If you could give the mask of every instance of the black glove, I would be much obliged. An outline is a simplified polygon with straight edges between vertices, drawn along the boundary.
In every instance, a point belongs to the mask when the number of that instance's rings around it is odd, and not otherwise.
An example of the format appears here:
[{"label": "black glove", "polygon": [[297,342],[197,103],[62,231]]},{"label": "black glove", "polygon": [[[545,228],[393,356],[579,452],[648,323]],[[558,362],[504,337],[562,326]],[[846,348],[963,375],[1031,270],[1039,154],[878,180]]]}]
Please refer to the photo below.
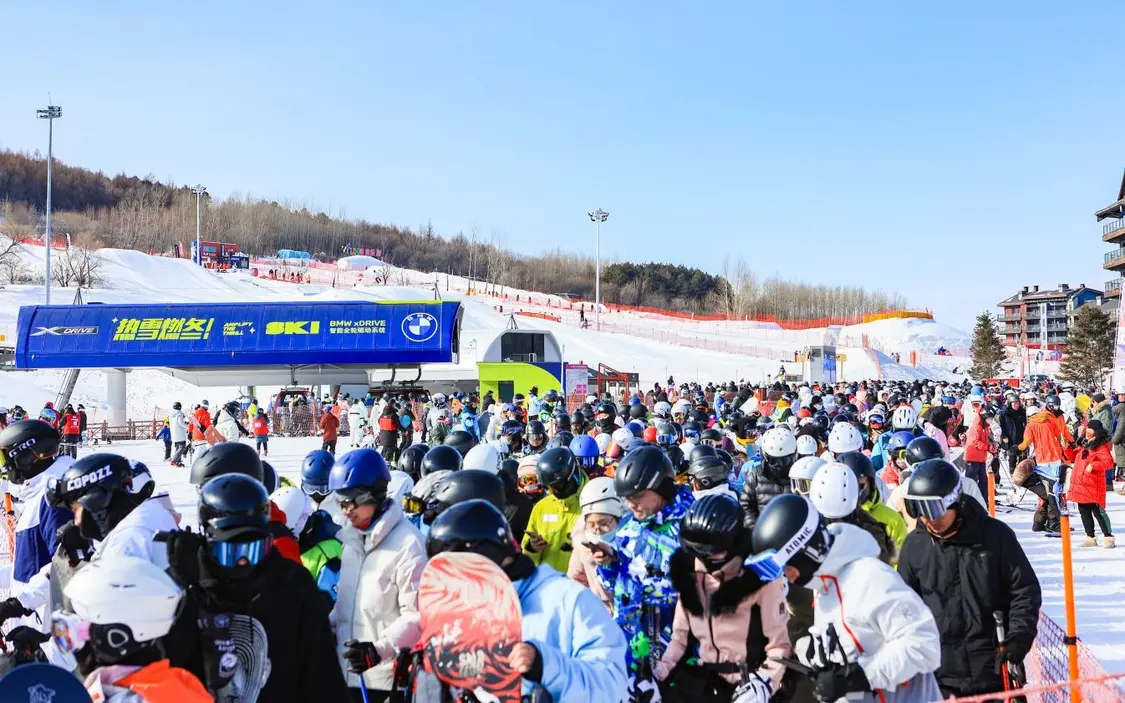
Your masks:
[{"label": "black glove", "polygon": [[167,543],[168,573],[184,588],[198,584],[200,580],[200,558],[206,547],[206,541],[201,534],[193,533],[189,528],[183,531],[161,532],[156,534],[154,541]]},{"label": "black glove", "polygon": [[997,651],[995,659],[995,674],[999,676],[1002,672],[1002,666],[1004,663],[1021,665],[1029,650],[1021,644],[1016,642],[1003,642]]},{"label": "black glove", "polygon": [[855,663],[849,663],[842,666],[836,666],[823,670],[816,674],[814,694],[820,703],[832,703],[852,692],[871,692],[871,686],[862,667]]},{"label": "black glove", "polygon": [[92,543],[81,535],[80,529],[72,520],[58,528],[56,534],[60,548],[65,553],[72,568],[77,566],[80,561],[88,561],[92,552]]},{"label": "black glove", "polygon": [[[34,611],[25,608],[17,598],[12,597],[0,602],[0,624],[10,619],[32,615]],[[16,628],[17,631],[23,628]]]},{"label": "black glove", "polygon": [[13,652],[11,656],[16,665],[48,661],[40,646],[52,637],[34,628],[24,625],[14,629],[5,636],[6,641],[12,644]]},{"label": "black glove", "polygon": [[360,674],[377,665],[381,662],[381,658],[372,642],[360,642],[353,639],[344,642],[345,649],[343,656],[349,663],[349,672]]}]

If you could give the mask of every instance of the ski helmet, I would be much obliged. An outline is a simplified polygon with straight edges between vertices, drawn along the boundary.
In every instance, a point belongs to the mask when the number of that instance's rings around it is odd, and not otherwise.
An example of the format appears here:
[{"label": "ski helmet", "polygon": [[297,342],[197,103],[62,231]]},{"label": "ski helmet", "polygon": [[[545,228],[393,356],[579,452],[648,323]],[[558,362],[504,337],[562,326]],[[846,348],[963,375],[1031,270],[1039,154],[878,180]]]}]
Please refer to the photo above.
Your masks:
[{"label": "ski helmet", "polygon": [[607,514],[619,519],[625,515],[626,507],[622,499],[617,496],[613,478],[607,477],[598,477],[587,482],[580,493],[579,498],[580,511],[583,517],[590,514]]},{"label": "ski helmet", "polygon": [[486,500],[475,499],[459,503],[444,511],[434,520],[426,541],[427,555],[431,557],[443,552],[474,552],[487,557],[499,565],[508,557],[518,556],[519,551],[503,512]]},{"label": "ski helmet", "polygon": [[41,473],[53,464],[60,450],[60,437],[58,431],[49,424],[40,420],[20,420],[9,425],[0,432],[0,469],[11,483],[19,485]]},{"label": "ski helmet", "polygon": [[301,485],[302,491],[309,495],[318,496],[321,501],[330,491],[328,487],[330,473],[336,458],[330,453],[324,450],[314,450],[306,455],[302,462],[301,470],[302,476]]},{"label": "ski helmet", "polygon": [[423,522],[428,525],[443,512],[456,504],[475,499],[486,500],[502,512],[506,505],[505,491],[503,482],[496,474],[481,470],[465,469],[446,474],[436,485],[428,501],[423,514]]},{"label": "ski helmet", "polygon": [[482,470],[490,473],[495,474],[499,471],[501,463],[500,454],[496,447],[489,443],[483,443],[475,446],[465,455],[462,466],[462,470]]},{"label": "ski helmet", "polygon": [[784,482],[788,477],[788,471],[797,457],[796,439],[788,427],[779,426],[770,429],[763,434],[758,444],[762,454],[762,464],[763,470],[773,477],[778,482]]},{"label": "ski helmet", "polygon": [[528,444],[535,448],[541,448],[548,440],[547,431],[545,425],[539,420],[532,420],[528,423],[525,435]]},{"label": "ski helmet", "polygon": [[639,420],[644,421],[647,417],[647,409],[643,403],[637,403],[632,405],[629,409],[628,415],[631,420]]},{"label": "ski helmet", "polygon": [[58,507],[68,507],[77,502],[82,508],[82,515],[78,525],[83,536],[91,540],[104,540],[109,533],[140,501],[134,497],[129,490],[132,482],[133,468],[128,459],[119,455],[106,453],[95,453],[76,461],[56,479],[49,479],[45,494],[49,504]]},{"label": "ski helmet", "polygon": [[706,456],[713,457],[717,455],[713,446],[702,444],[700,444],[693,447],[687,455],[687,460],[689,463],[693,463],[697,460]]},{"label": "ski helmet", "polygon": [[[242,542],[245,536],[267,537],[271,508],[269,497],[260,481],[241,473],[231,473],[217,476],[205,483],[200,492],[198,511],[201,528],[209,541],[220,542]],[[231,561],[214,554],[221,566],[235,566]],[[265,556],[264,552],[258,555],[258,561]]]},{"label": "ski helmet", "polygon": [[[743,510],[733,497],[721,494],[709,494],[693,503],[680,523],[679,542],[686,553],[704,563],[708,571],[716,571],[734,556],[742,556],[749,546],[749,536],[743,524]],[[715,558],[718,553],[723,553],[723,557]]]},{"label": "ski helmet", "polygon": [[645,490],[653,490],[667,501],[671,501],[675,497],[676,488],[675,479],[676,473],[670,458],[656,446],[646,445],[627,453],[618,466],[614,477],[616,494],[624,498],[629,498]]},{"label": "ski helmet", "polygon": [[303,530],[306,523],[313,510],[312,502],[309,496],[303,490],[290,486],[283,486],[270,495],[270,500],[285,516],[285,525],[295,536],[299,536]]},{"label": "ski helmet", "polygon": [[730,469],[715,455],[703,455],[690,463],[687,473],[690,480],[698,484],[700,490],[706,490],[727,483],[729,479]]},{"label": "ski helmet", "polygon": [[804,456],[795,461],[789,472],[792,492],[805,496],[809,495],[812,480],[819,468],[828,462],[816,456]]},{"label": "ski helmet", "polygon": [[462,456],[455,448],[444,444],[431,447],[423,457],[421,471],[422,476],[440,470],[456,471],[461,469],[463,464]]},{"label": "ski helmet", "polygon": [[575,456],[569,449],[560,447],[551,449],[544,453],[539,459],[536,466],[539,483],[549,489],[556,497],[565,499],[577,492],[581,477],[578,461]]},{"label": "ski helmet", "polygon": [[553,417],[556,429],[560,431],[563,430],[570,430],[571,426],[571,416],[562,411],[556,411]]},{"label": "ski helmet", "polygon": [[805,457],[814,456],[818,453],[819,447],[816,437],[811,434],[801,434],[795,438],[797,457]]},{"label": "ski helmet", "polygon": [[696,441],[699,439],[702,429],[700,423],[693,421],[688,421],[682,425],[682,434],[685,441]]},{"label": "ski helmet", "polygon": [[670,418],[672,409],[671,404],[665,401],[657,401],[653,407],[653,415],[658,418],[666,419]]},{"label": "ski helmet", "polygon": [[892,428],[897,431],[900,430],[913,430],[917,422],[917,414],[913,406],[908,404],[903,404],[896,408],[892,415]]},{"label": "ski helmet", "polygon": [[151,472],[143,462],[132,460],[128,460],[132,469],[132,478],[131,483],[127,488],[132,495],[140,496],[142,500],[146,500],[151,497],[155,490],[156,486],[155,481],[152,476]]},{"label": "ski helmet", "polygon": [[681,434],[680,426],[671,421],[665,420],[660,422],[656,426],[657,434],[656,441],[659,446],[664,447],[672,446],[679,443]]},{"label": "ski helmet", "polygon": [[423,459],[430,448],[427,444],[413,444],[403,449],[398,460],[397,468],[410,476],[416,482],[421,478]]},{"label": "ski helmet", "polygon": [[570,447],[576,436],[567,430],[561,430],[548,442],[545,448],[548,449],[558,447]]},{"label": "ski helmet", "polygon": [[444,441],[445,445],[455,448],[463,458],[477,443],[476,439],[468,432],[462,429],[458,429],[450,432],[446,437]]},{"label": "ski helmet", "polygon": [[937,520],[948,510],[956,505],[962,496],[962,484],[960,472],[950,463],[942,459],[929,459],[915,464],[911,475],[906,484],[904,507],[909,516],[916,519],[923,517],[929,520]]},{"label": "ski helmet", "polygon": [[266,487],[267,491],[271,493],[279,487],[279,481],[277,473],[269,462],[263,459],[261,462],[262,463],[263,475],[262,484]]},{"label": "ski helmet", "polygon": [[345,499],[354,501],[358,505],[369,505],[382,506],[386,499],[390,480],[390,473],[383,456],[373,449],[361,448],[347,453],[335,463],[329,477],[329,489]]},{"label": "ski helmet", "polygon": [[248,445],[236,442],[222,442],[215,445],[205,454],[197,458],[192,464],[190,479],[195,486],[202,486],[216,476],[235,473],[249,476],[263,484],[265,475],[261,460],[255,450]]},{"label": "ski helmet", "polygon": [[927,436],[913,438],[908,444],[906,448],[905,458],[908,465],[912,466],[920,462],[931,459],[943,459],[944,453],[941,444],[934,438]]},{"label": "ski helmet", "polygon": [[169,633],[179,613],[184,592],[163,569],[144,558],[114,554],[110,554],[88,563],[71,577],[63,589],[75,614],[89,625],[89,642],[97,664],[110,665],[120,663]]},{"label": "ski helmet", "polygon": [[842,453],[837,458],[837,462],[844,464],[851,469],[860,485],[860,502],[865,503],[871,498],[873,493],[877,492],[875,470],[870,458],[860,451]]},{"label": "ski helmet", "polygon": [[181,402],[177,401],[172,404],[172,409],[177,411],[182,410],[182,406]]},{"label": "ski helmet", "polygon": [[592,467],[596,465],[600,455],[600,451],[595,439],[585,434],[574,437],[569,446],[569,451],[577,460],[579,464],[584,467]]},{"label": "ski helmet", "polygon": [[570,420],[570,424],[573,431],[578,432],[584,432],[587,428],[587,418],[584,412],[580,409],[576,409],[571,413]]},{"label": "ski helmet", "polygon": [[723,441],[723,437],[722,433],[719,429],[712,427],[703,430],[700,435],[700,443],[707,445],[716,446]]},{"label": "ski helmet", "polygon": [[782,494],[770,501],[763,509],[753,529],[752,538],[753,552],[757,555],[747,565],[765,581],[772,581],[783,575],[786,566],[793,566],[798,573],[795,583],[801,586],[808,584],[827,556],[832,543],[832,537],[823,518],[809,499],[795,494]]},{"label": "ski helmet", "polygon": [[504,478],[506,482],[510,480],[512,487],[516,486],[518,479],[518,470],[519,464],[518,460],[508,458],[500,462],[499,474]]},{"label": "ski helmet", "polygon": [[864,443],[863,436],[855,426],[845,421],[834,425],[829,433],[827,445],[829,452],[835,455],[862,450]]},{"label": "ski helmet", "polygon": [[728,469],[733,469],[733,456],[726,449],[720,448],[716,448],[716,457],[720,459],[726,465]]},{"label": "ski helmet", "polygon": [[817,510],[829,521],[843,519],[854,513],[859,504],[860,491],[855,472],[848,466],[840,462],[827,462],[817,470],[811,481],[809,496]]}]

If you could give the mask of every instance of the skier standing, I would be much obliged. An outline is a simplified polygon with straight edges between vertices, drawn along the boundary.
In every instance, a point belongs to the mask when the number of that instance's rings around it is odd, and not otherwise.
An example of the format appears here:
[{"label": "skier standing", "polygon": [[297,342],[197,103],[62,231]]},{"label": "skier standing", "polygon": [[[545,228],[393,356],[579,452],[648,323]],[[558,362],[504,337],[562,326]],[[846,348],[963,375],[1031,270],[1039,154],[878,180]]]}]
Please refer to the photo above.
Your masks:
[{"label": "skier standing", "polygon": [[789,470],[797,458],[796,447],[796,439],[788,427],[781,426],[770,429],[764,433],[757,444],[762,457],[761,464],[748,474],[739,501],[745,513],[746,526],[752,529],[762,509],[776,496],[790,492]]},{"label": "skier standing", "polygon": [[571,558],[571,534],[580,517],[579,493],[585,480],[575,457],[567,447],[557,447],[549,450],[539,458],[536,468],[540,484],[547,488],[547,495],[534,506],[522,541],[523,550],[535,564],[546,563],[562,573],[567,572]]},{"label": "skier standing", "polygon": [[173,411],[170,417],[170,430],[173,447],[173,453],[170,459],[171,464],[179,468],[183,467],[183,456],[187,449],[188,435],[188,424],[182,409],[182,404],[178,401],[171,406]]}]

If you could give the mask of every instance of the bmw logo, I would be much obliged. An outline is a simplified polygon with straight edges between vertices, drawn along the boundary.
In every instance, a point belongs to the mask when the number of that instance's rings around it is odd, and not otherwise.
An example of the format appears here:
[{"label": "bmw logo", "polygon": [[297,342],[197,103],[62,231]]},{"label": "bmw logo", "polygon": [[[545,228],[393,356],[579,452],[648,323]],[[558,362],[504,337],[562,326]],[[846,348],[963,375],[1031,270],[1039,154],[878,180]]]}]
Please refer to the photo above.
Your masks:
[{"label": "bmw logo", "polygon": [[435,335],[438,330],[438,326],[436,318],[431,314],[423,312],[415,312],[406,316],[402,324],[402,330],[405,337],[410,341],[419,343],[427,341]]}]

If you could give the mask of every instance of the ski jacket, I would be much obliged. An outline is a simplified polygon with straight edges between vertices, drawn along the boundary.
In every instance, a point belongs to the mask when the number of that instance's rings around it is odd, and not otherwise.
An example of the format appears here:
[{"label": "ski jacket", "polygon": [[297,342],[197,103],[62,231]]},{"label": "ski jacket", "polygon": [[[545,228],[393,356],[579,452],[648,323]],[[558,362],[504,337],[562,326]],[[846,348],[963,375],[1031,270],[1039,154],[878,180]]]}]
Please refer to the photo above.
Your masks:
[{"label": "ski jacket", "polygon": [[888,489],[877,487],[872,492],[872,494],[860,507],[885,527],[887,535],[894,542],[896,555],[902,545],[908,532],[904,520],[896,512],[883,502],[882,495],[891,495]]},{"label": "ski jacket", "polygon": [[274,550],[294,563],[302,564],[297,537],[286,526],[286,515],[276,504],[271,501],[270,506],[270,519],[267,525],[267,531],[272,537]]},{"label": "ski jacket", "polygon": [[761,511],[771,500],[779,495],[791,492],[791,485],[788,476],[782,477],[775,477],[767,471],[763,463],[747,474],[739,501],[744,511],[744,524],[749,529],[753,528]]},{"label": "ski jacket", "polygon": [[255,437],[267,437],[270,433],[269,424],[267,418],[263,416],[259,416],[254,418],[252,422],[252,432]]},{"label": "ski jacket", "polygon": [[1069,442],[1073,441],[1063,419],[1056,416],[1047,410],[1042,410],[1031,417],[1026,427],[1023,440],[1018,447],[1021,451],[1026,449],[1030,446],[1034,446],[1035,459],[1038,464],[1049,464],[1062,461],[1063,457],[1062,450],[1063,441]]},{"label": "ski jacket", "polygon": [[837,523],[828,527],[833,539],[828,554],[809,584],[815,595],[813,632],[823,635],[832,624],[849,662],[859,663],[875,692],[853,700],[924,703],[943,699],[932,673],[941,663],[941,642],[933,615],[922,600],[893,569],[878,559],[878,546],[868,533],[852,525]]},{"label": "ski jacket", "polygon": [[210,413],[207,408],[199,407],[193,413],[194,422],[192,425],[192,440],[201,442],[205,440],[204,432],[212,425]]},{"label": "ski jacket", "polygon": [[347,672],[347,662],[343,657],[343,642],[353,639],[373,643],[382,659],[382,663],[364,673],[364,681],[369,688],[387,691],[392,688],[393,665],[399,649],[413,647],[422,635],[418,608],[418,585],[427,557],[421,533],[405,519],[400,503],[391,502],[386,510],[367,531],[361,532],[348,524],[337,533],[343,547],[336,613],[338,652],[341,670],[346,673],[349,686],[359,688],[358,676]]},{"label": "ski jacket", "polygon": [[1014,447],[1022,442],[1028,420],[1025,408],[1021,406],[1019,409],[1013,409],[1007,405],[1000,413],[998,417],[1001,429],[1001,440],[1006,439],[1009,445]]},{"label": "ski jacket", "polygon": [[312,577],[321,591],[334,603],[338,596],[338,587],[343,551],[342,542],[337,538],[340,528],[326,511],[318,510],[310,516],[299,538],[299,547],[301,554],[301,561]]},{"label": "ski jacket", "polygon": [[45,495],[47,482],[52,478],[58,478],[75,461],[69,457],[60,456],[49,468],[19,486],[10,483],[7,490],[24,505],[15,524],[14,549],[11,571],[10,595],[18,598],[25,607],[33,610],[45,604],[49,594],[49,585],[45,577],[39,576],[41,570],[49,564],[58,546],[57,529],[74,518],[72,512],[66,508],[55,508],[48,504]]},{"label": "ski jacket", "polygon": [[888,467],[893,467],[893,463],[887,452],[887,446],[894,431],[887,431],[879,435],[872,444],[871,453],[872,464],[877,472],[881,471]]},{"label": "ski jacket", "polygon": [[707,495],[714,494],[726,495],[737,502],[739,495],[728,482],[708,489],[697,490],[693,491],[694,498],[698,501]]},{"label": "ski jacket", "polygon": [[651,646],[654,660],[659,658],[670,640],[677,596],[669,579],[669,559],[679,547],[680,521],[695,500],[687,486],[679,486],[677,494],[658,514],[642,521],[628,514],[619,525],[614,542],[617,557],[611,564],[598,567],[598,577],[603,589],[612,594],[617,621],[631,644],[626,658],[631,672],[635,670],[634,648],[652,632],[657,635]]},{"label": "ski jacket", "polygon": [[93,700],[106,703],[211,703],[214,699],[198,678],[188,671],[170,666],[167,659],[155,662],[144,667],[124,665],[100,667],[85,678],[84,685]]},{"label": "ski jacket", "polygon": [[588,588],[600,599],[610,613],[612,610],[612,595],[603,588],[597,576],[597,565],[594,563],[591,550],[585,546],[586,541],[596,543],[602,540],[599,536],[588,534],[579,522],[571,535],[572,550],[566,576]]},{"label": "ski jacket", "polygon": [[75,412],[64,413],[62,425],[63,425],[62,434],[67,435],[79,435],[81,432],[81,422],[79,417]]},{"label": "ski jacket", "polygon": [[[698,659],[704,664],[749,664],[761,677],[769,682],[774,693],[778,692],[785,668],[772,658],[790,656],[785,586],[781,579],[763,584],[752,571],[742,569],[742,555],[731,558],[716,575],[708,572],[704,564],[680,549],[671,558],[672,581],[680,599],[675,611],[672,639],[656,668],[656,678],[663,680],[680,662],[694,639],[698,644]],[[719,672],[729,683],[737,685],[741,681],[740,672]]]},{"label": "ski jacket", "polygon": [[879,547],[879,559],[893,567],[897,563],[898,553],[898,547],[893,538],[889,536],[887,528],[883,523],[876,519],[867,510],[859,509],[839,521],[859,527],[870,534],[875,540]]},{"label": "ski jacket", "polygon": [[155,439],[165,442],[171,442],[171,431],[169,426],[165,424],[157,433]]},{"label": "ski jacket", "polygon": [[1029,652],[1035,639],[1042,597],[1038,579],[1014,533],[1005,523],[992,518],[974,501],[962,499],[959,505],[961,526],[949,539],[937,539],[920,526],[911,533],[902,549],[898,569],[905,583],[922,597],[936,621],[941,635],[941,666],[935,674],[942,685],[966,694],[1002,691],[1002,682],[995,669],[995,658],[998,646],[993,612],[998,611],[1005,613],[1007,639],[1005,646],[1021,659]]},{"label": "ski jacket", "polygon": [[[521,544],[523,551],[536,565],[546,564],[551,566],[561,573],[567,573],[571,557],[571,534],[581,518],[579,502],[580,485],[578,490],[568,498],[562,500],[548,492],[532,509]],[[526,532],[535,532],[547,542],[547,547],[541,552],[531,552],[528,548],[530,538]]]},{"label": "ski jacket", "polygon": [[1112,426],[1105,426],[1106,430],[1112,433],[1112,444],[1119,446],[1125,445],[1125,403],[1119,403],[1113,406],[1112,413],[1114,424]]},{"label": "ski jacket", "polygon": [[1103,442],[1095,447],[1085,447],[1078,450],[1073,468],[1069,473],[1069,486],[1066,492],[1068,500],[1076,503],[1095,504],[1104,509],[1106,505],[1106,485],[1105,472],[1115,470],[1115,465],[1108,443]]},{"label": "ski jacket", "polygon": [[942,446],[943,456],[947,461],[950,459],[949,440],[946,432],[942,430],[932,423],[928,422],[924,424],[922,432],[924,436],[930,437],[934,439]]},{"label": "ski jacket", "polygon": [[319,427],[322,432],[322,441],[327,442],[336,441],[338,438],[339,420],[333,412],[325,412],[322,416],[318,424]]},{"label": "ski jacket", "polygon": [[102,558],[106,556],[129,556],[143,559],[163,568],[168,566],[166,545],[162,543],[154,545],[154,538],[157,532],[170,532],[178,529],[174,516],[157,500],[146,500],[138,505],[123,518],[109,533],[103,541],[97,543],[94,558]]},{"label": "ski jacket", "polygon": [[963,457],[966,462],[986,463],[991,444],[991,438],[987,424],[978,416],[969,428],[966,439]]},{"label": "ski jacket", "polygon": [[349,408],[347,413],[348,417],[349,426],[353,434],[355,433],[367,424],[367,409],[360,400],[356,400]]},{"label": "ski jacket", "polygon": [[1114,419],[1113,411],[1109,399],[1090,407],[1087,416],[1088,420],[1098,420],[1107,432],[1112,432]]},{"label": "ski jacket", "polygon": [[[592,592],[545,565],[539,565],[530,576],[513,582],[520,602],[523,640],[535,646],[542,661],[542,673],[538,680],[555,701],[617,702],[627,700],[626,641],[620,629]],[[532,686],[525,680],[523,694],[531,694]]]},{"label": "ski jacket", "polygon": [[221,408],[216,418],[215,425],[216,430],[223,435],[227,442],[237,442],[241,436],[248,436],[249,434],[234,415],[233,415],[225,408]]}]

